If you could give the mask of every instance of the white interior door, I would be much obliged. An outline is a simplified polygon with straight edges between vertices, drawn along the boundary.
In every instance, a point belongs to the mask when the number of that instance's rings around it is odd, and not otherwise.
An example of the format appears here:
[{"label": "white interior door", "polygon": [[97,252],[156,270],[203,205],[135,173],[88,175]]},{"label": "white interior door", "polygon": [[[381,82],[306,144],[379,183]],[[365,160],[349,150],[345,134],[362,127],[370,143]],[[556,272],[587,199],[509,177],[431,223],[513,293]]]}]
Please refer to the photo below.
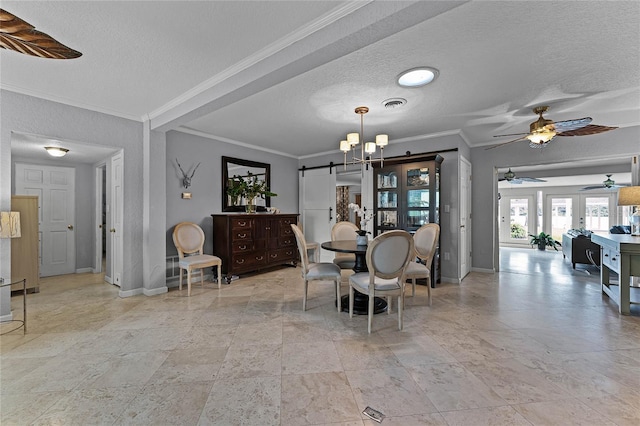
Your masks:
[{"label": "white interior door", "polygon": [[16,163],[15,175],[16,195],[35,195],[39,196],[40,256],[40,275],[44,277],[49,276],[75,273],[76,254],[75,245],[75,168]]},{"label": "white interior door", "polygon": [[459,251],[459,259],[460,265],[459,278],[462,279],[470,272],[471,264],[471,246],[470,241],[471,231],[470,227],[471,223],[471,165],[466,159],[461,158],[460,165],[460,174],[459,178],[460,186],[460,192],[459,196],[460,202],[460,214]]},{"label": "white interior door", "polygon": [[[306,240],[320,243],[331,240],[331,228],[335,224],[336,202],[336,172],[327,167],[318,169],[301,171],[299,179],[300,183],[300,204],[301,220]],[[330,253],[325,250],[321,250],[321,261],[325,262],[333,260],[334,254]]]},{"label": "white interior door", "polygon": [[111,194],[110,199],[110,216],[111,220],[109,233],[111,242],[110,246],[111,250],[111,266],[110,276],[114,285],[121,286],[122,273],[123,269],[123,171],[123,153],[119,152],[111,158],[111,181],[110,190]]}]

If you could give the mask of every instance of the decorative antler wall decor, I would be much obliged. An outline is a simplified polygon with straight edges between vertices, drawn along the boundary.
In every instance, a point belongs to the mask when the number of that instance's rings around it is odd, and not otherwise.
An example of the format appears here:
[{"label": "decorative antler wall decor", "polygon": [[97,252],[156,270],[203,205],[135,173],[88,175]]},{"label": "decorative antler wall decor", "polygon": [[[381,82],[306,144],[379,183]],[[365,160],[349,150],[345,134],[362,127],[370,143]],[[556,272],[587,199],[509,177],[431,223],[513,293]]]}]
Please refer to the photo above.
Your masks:
[{"label": "decorative antler wall decor", "polygon": [[82,53],[72,49],[60,43],[45,33],[36,30],[34,26],[26,22],[12,14],[0,8],[0,47],[5,49],[12,50],[25,54],[44,58],[59,59],[71,59],[80,57]]},{"label": "decorative antler wall decor", "polygon": [[197,169],[201,163],[198,163],[195,167],[193,171],[190,176],[183,170],[177,158],[176,157],[176,162],[179,168],[183,175],[183,178],[182,183],[185,189],[188,189],[191,185],[191,181]]}]

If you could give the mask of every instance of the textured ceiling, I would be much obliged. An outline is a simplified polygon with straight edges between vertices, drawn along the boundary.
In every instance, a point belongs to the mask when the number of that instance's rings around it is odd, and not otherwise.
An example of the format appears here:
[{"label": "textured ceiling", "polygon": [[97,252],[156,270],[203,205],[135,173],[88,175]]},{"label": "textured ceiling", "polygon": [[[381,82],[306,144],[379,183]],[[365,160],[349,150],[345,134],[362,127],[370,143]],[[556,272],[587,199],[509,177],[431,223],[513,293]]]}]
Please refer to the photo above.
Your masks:
[{"label": "textured ceiling", "polygon": [[[297,157],[337,150],[338,141],[349,131],[357,131],[359,121],[352,109],[363,104],[372,109],[365,119],[365,136],[388,132],[391,144],[431,135],[460,132],[472,147],[508,140],[492,138],[496,134],[525,132],[535,117],[530,108],[542,104],[552,106],[546,116],[556,121],[591,116],[595,124],[618,126],[640,125],[640,2],[503,2],[345,2],[147,1],[131,2],[55,1],[3,1],[2,7],[83,54],[82,58],[65,61],[45,60],[0,50],[0,83],[3,88],[139,120],[150,116],[159,129],[186,129],[226,141],[243,143]],[[439,69],[440,75],[433,84],[417,89],[400,88],[394,79],[402,70],[426,64]],[[392,97],[406,98],[407,106],[386,111],[381,102]]]}]

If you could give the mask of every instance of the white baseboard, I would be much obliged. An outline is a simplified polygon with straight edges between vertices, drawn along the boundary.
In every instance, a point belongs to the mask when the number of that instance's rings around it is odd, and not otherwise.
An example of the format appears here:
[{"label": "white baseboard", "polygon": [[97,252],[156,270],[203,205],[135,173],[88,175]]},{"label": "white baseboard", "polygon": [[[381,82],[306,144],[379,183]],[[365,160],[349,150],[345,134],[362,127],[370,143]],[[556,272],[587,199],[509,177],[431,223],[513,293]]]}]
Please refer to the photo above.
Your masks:
[{"label": "white baseboard", "polygon": [[168,292],[168,286],[163,286],[165,287],[161,287],[153,289],[143,289],[143,294],[146,296],[153,296],[166,293]]},{"label": "white baseboard", "polygon": [[104,280],[106,282],[110,284],[113,284],[113,281],[111,277],[107,275],[105,275]]},{"label": "white baseboard", "polygon": [[76,274],[86,273],[93,272],[93,268],[89,267],[85,268],[82,268],[76,269]]},{"label": "white baseboard", "polygon": [[462,281],[461,280],[457,278],[447,277],[442,277],[441,275],[440,281],[446,283],[451,283],[458,284]]},{"label": "white baseboard", "polygon": [[495,273],[495,270],[491,269],[480,268],[472,267],[471,270],[473,272],[487,273],[491,273],[491,274]]},{"label": "white baseboard", "polygon": [[130,297],[143,294],[143,290],[142,288],[138,288],[138,289],[129,290],[125,291],[121,290],[119,292],[119,297],[123,298]]},{"label": "white baseboard", "polygon": [[11,311],[9,314],[0,316],[0,322],[11,321],[13,320],[13,315]]}]

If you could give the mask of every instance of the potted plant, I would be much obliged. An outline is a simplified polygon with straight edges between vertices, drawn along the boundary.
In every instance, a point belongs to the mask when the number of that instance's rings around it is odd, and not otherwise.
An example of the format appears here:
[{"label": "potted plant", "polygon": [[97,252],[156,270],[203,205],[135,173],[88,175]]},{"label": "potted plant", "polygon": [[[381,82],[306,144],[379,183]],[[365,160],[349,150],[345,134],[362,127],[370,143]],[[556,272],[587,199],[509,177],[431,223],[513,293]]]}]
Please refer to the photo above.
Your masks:
[{"label": "potted plant", "polygon": [[227,193],[230,197],[233,203],[239,198],[243,197],[246,203],[245,208],[247,213],[254,213],[256,208],[255,204],[255,200],[258,196],[262,198],[277,196],[277,194],[270,191],[265,181],[258,179],[258,177],[248,172],[246,177],[235,175],[229,181],[227,188]]},{"label": "potted plant", "polygon": [[539,250],[545,250],[547,246],[552,247],[558,252],[557,246],[559,246],[561,242],[556,241],[552,236],[541,231],[538,235],[528,234],[531,238],[530,243],[532,246],[537,245]]}]

